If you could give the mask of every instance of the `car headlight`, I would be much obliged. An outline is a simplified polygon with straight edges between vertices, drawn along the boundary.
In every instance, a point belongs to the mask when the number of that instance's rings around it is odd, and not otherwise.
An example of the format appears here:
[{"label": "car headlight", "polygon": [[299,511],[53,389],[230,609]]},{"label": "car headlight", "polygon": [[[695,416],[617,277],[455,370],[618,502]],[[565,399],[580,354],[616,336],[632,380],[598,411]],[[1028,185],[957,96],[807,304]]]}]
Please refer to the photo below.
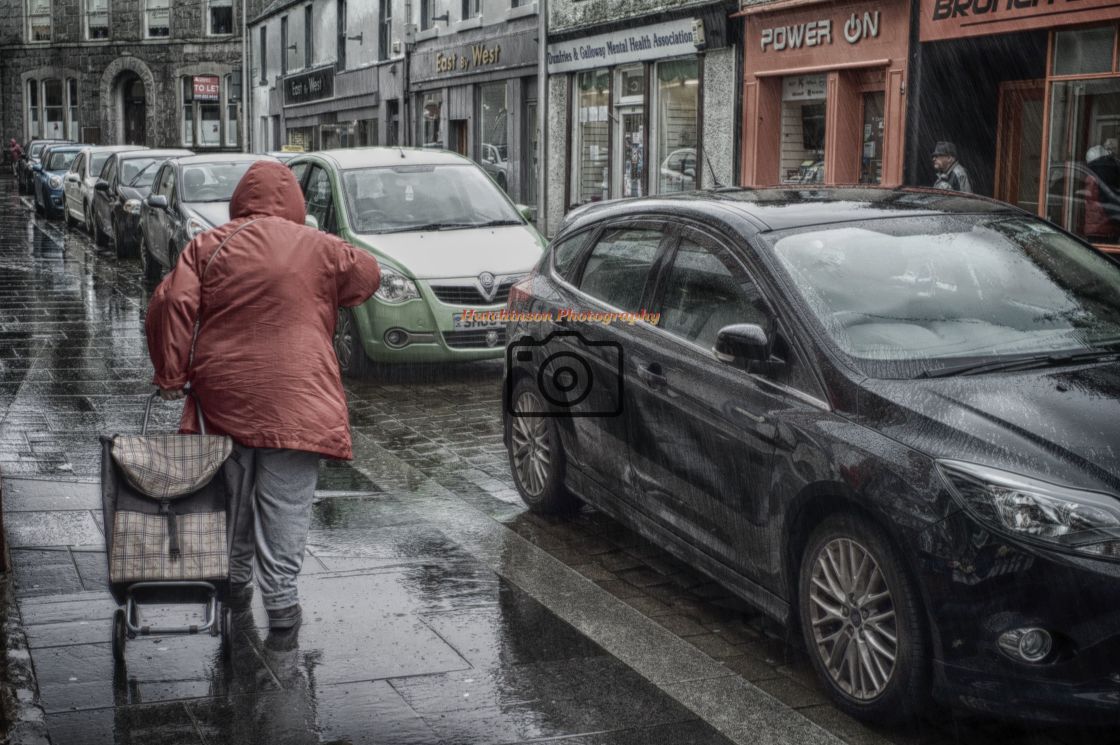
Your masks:
[{"label": "car headlight", "polygon": [[123,208],[124,212],[131,215],[139,215],[141,211],[141,202],[137,199],[129,199],[124,203]]},{"label": "car headlight", "polygon": [[50,188],[54,189],[58,189],[62,188],[62,181],[61,177],[57,176],[51,176],[49,179]]},{"label": "car headlight", "polygon": [[396,304],[419,298],[420,294],[414,282],[397,271],[382,266],[381,271],[380,285],[374,296],[387,303]]},{"label": "car headlight", "polygon": [[203,232],[204,232],[212,228],[209,224],[197,217],[190,217],[187,222],[187,232],[192,239]]},{"label": "car headlight", "polygon": [[991,528],[1017,537],[1099,557],[1120,558],[1120,499],[1108,494],[1060,486],[992,468],[956,461],[939,461],[938,466],[949,485],[952,494],[972,515]]}]

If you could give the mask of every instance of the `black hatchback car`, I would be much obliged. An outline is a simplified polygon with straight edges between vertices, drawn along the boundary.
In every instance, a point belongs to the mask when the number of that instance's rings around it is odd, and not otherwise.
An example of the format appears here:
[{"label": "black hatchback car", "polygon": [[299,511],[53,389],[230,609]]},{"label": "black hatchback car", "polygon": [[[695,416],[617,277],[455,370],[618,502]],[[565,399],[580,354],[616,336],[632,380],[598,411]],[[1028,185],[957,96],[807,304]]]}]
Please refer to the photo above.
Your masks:
[{"label": "black hatchback car", "polygon": [[156,174],[166,159],[192,155],[192,151],[181,149],[160,150],[132,150],[113,153],[105,163],[95,187],[91,216],[92,222],[90,229],[97,245],[103,247],[112,241],[118,258],[125,258],[134,255],[140,243],[140,217],[142,204],[151,191]]},{"label": "black hatchback car", "polygon": [[779,621],[798,627],[820,679],[842,710],[883,722],[913,715],[929,698],[1015,718],[1120,721],[1120,266],[1051,224],[1002,203],[943,192],[868,189],[720,190],[701,194],[595,205],[570,217],[533,274],[511,290],[505,421],[511,468],[524,501],[535,511],[567,510],[585,501],[608,513],[714,578]]}]

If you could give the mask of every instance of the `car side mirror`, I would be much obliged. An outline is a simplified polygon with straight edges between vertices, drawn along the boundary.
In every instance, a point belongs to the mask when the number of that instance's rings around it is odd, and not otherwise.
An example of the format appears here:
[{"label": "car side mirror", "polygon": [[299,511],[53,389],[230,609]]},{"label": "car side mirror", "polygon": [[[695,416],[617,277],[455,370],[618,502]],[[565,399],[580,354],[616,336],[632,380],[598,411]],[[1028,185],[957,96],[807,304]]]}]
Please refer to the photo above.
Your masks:
[{"label": "car side mirror", "polygon": [[109,183],[102,179],[100,179],[96,182],[94,187],[96,191],[105,192],[109,192]]},{"label": "car side mirror", "polygon": [[169,205],[168,198],[164,195],[149,195],[146,201],[149,207],[166,210]]},{"label": "car side mirror", "polygon": [[316,217],[312,215],[308,214],[305,217],[305,225],[312,228],[316,230],[320,230],[320,226],[318,221]]},{"label": "car side mirror", "polygon": [[43,169],[41,164],[39,163],[34,163],[32,166],[32,170],[35,172],[41,172]]},{"label": "car side mirror", "polygon": [[522,204],[517,204],[515,207],[520,215],[528,222],[533,223],[533,208],[530,206]]},{"label": "car side mirror", "polygon": [[718,333],[715,346],[715,356],[722,362],[746,369],[753,363],[764,363],[769,361],[770,345],[767,334],[761,326],[754,324],[734,324],[722,328]]}]

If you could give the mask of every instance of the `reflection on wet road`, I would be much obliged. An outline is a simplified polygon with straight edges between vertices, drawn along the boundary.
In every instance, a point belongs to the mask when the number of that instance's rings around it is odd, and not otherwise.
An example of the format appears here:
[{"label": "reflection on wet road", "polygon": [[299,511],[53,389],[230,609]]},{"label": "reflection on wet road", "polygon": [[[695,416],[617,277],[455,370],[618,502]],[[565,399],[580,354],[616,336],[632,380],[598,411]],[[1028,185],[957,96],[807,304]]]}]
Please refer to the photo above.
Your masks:
[{"label": "reflection on wet road", "polygon": [[[499,363],[408,369],[348,386],[355,439],[355,463],[324,463],[301,586],[306,622],[294,637],[269,636],[262,607],[237,618],[233,660],[224,665],[210,636],[142,637],[129,643],[126,668],[114,666],[109,641],[113,604],[107,594],[96,435],[137,430],[151,383],[142,325],[148,294],[137,261],[118,261],[80,235],[33,217],[6,179],[0,179],[0,466],[18,597],[53,743],[516,743],[554,739],[577,745],[719,745],[732,742],[991,743],[1107,742],[1098,735],[1069,731],[1028,732],[1008,725],[944,716],[913,731],[874,730],[856,723],[827,704],[802,655],[775,628],[705,579],[599,513],[587,509],[567,519],[545,519],[528,514],[516,496],[501,441]],[[154,429],[174,428],[178,406],[156,406]],[[194,610],[163,609],[154,618],[182,617]]]}]

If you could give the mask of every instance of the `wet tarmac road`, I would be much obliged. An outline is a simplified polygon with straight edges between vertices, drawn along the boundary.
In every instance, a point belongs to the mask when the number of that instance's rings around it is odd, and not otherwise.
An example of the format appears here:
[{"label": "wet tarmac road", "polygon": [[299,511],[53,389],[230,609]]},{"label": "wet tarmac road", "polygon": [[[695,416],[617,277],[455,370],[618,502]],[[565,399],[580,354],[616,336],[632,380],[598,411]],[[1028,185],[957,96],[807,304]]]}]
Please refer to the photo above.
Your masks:
[{"label": "wet tarmac road", "polygon": [[[354,464],[324,463],[301,589],[307,620],[294,643],[268,638],[262,609],[240,622],[232,663],[221,664],[215,640],[206,636],[141,638],[129,644],[127,668],[114,667],[109,644],[112,601],[108,598],[98,488],[98,434],[136,431],[151,385],[142,324],[148,296],[137,261],[120,262],[79,234],[34,217],[8,179],[0,179],[0,466],[18,599],[54,743],[515,743],[553,739],[583,745],[726,743],[1106,743],[1111,735],[1066,729],[1041,732],[946,714],[911,731],[871,729],[829,706],[802,655],[783,635],[726,593],[602,515],[589,510],[561,520],[528,515],[516,496],[500,439],[500,364],[412,369],[348,386],[356,454]],[[171,429],[177,406],[159,406],[154,427]]]}]

